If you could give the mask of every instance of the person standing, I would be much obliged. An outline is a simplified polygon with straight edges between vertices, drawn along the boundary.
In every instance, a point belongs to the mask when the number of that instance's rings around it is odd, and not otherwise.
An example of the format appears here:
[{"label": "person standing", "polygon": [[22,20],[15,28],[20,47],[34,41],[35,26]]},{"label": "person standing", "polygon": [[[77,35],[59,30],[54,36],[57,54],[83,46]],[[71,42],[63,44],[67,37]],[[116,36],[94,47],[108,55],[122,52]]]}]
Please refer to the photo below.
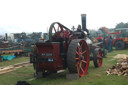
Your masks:
[{"label": "person standing", "polygon": [[104,49],[107,49],[107,45],[105,37],[103,39],[103,43]]},{"label": "person standing", "polygon": [[108,40],[108,52],[109,52],[113,51],[112,46],[113,40],[111,36],[110,36]]},{"label": "person standing", "polygon": [[103,39],[103,56],[106,57],[108,56],[106,56],[107,54],[107,50],[106,52],[107,48],[107,45],[105,37]]}]

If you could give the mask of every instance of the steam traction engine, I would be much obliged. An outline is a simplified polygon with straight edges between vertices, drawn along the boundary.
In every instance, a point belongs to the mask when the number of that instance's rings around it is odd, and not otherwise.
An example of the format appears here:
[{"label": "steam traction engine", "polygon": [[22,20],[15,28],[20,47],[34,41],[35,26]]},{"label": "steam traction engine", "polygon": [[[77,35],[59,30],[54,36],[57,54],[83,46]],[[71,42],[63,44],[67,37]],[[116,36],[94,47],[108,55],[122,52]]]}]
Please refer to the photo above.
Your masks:
[{"label": "steam traction engine", "polygon": [[58,72],[56,71],[61,70],[68,68],[69,72],[70,73],[74,73],[79,75],[80,77],[85,75],[87,73],[89,66],[89,61],[92,60],[93,60],[95,68],[96,67],[101,67],[102,65],[103,54],[100,47],[101,43],[93,43],[90,39],[85,32],[89,33],[88,32],[88,30],[86,28],[86,15],[84,14],[82,14],[82,30],[80,25],[78,26],[77,31],[72,31],[63,25],[57,22],[51,24],[50,28],[49,29],[49,40],[45,42],[37,43],[36,42],[35,47],[33,53],[32,55],[31,53],[30,62],[34,64],[33,65],[35,70],[35,77],[39,78],[50,73]]}]

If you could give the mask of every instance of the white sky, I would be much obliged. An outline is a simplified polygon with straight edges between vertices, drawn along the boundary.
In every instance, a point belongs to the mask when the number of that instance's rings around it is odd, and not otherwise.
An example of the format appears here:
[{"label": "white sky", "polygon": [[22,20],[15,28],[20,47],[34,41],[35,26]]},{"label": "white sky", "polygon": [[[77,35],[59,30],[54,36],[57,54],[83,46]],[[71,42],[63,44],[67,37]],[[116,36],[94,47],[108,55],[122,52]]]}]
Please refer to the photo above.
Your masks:
[{"label": "white sky", "polygon": [[47,29],[51,24],[52,23],[57,21],[69,28],[72,28],[73,24],[76,28],[78,24],[81,24],[81,16],[79,16],[83,13],[86,13],[87,15],[87,28],[90,29],[97,29],[100,27],[105,26],[109,28],[114,28],[116,24],[120,22],[124,22],[124,23],[128,22],[128,0],[0,0],[0,34],[8,33],[27,32],[47,32]]}]

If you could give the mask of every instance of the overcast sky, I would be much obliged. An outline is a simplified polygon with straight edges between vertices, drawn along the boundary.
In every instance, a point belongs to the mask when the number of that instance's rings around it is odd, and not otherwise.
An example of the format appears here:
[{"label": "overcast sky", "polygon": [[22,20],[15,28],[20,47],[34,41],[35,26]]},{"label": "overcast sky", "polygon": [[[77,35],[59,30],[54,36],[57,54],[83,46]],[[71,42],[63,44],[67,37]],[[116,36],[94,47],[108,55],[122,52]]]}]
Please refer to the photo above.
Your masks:
[{"label": "overcast sky", "polygon": [[81,24],[81,17],[80,15],[84,13],[87,14],[87,28],[90,29],[97,29],[100,27],[105,26],[109,28],[114,28],[116,24],[120,22],[124,22],[124,23],[128,22],[128,0],[0,0],[0,34],[8,33],[27,32],[47,32],[47,27],[48,29],[51,24],[51,23],[56,22],[56,21],[61,23],[67,27],[70,28],[73,26],[77,27],[78,24]]}]

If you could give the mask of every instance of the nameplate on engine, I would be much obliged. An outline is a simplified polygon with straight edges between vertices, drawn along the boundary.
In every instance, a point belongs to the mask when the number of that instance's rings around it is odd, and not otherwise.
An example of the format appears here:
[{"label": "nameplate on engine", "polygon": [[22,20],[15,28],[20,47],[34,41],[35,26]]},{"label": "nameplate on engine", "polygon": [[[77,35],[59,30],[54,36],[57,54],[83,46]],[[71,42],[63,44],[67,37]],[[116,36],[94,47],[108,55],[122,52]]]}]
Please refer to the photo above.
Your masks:
[{"label": "nameplate on engine", "polygon": [[45,56],[52,56],[52,53],[43,53],[40,55]]}]

